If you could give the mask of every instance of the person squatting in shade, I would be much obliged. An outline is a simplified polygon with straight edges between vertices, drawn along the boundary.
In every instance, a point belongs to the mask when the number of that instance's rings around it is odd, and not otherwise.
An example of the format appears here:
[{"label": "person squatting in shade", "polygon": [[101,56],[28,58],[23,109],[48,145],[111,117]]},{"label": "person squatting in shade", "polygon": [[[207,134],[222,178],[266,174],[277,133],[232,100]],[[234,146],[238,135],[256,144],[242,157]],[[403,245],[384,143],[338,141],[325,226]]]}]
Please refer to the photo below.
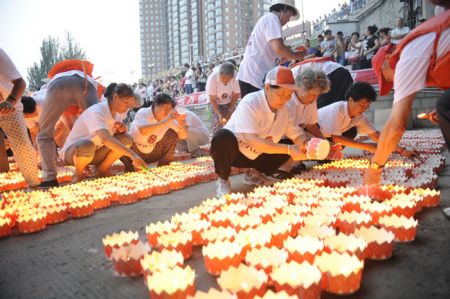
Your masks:
[{"label": "person squatting in shade", "polygon": [[[286,67],[276,67],[267,73],[263,90],[247,94],[240,103],[224,128],[217,131],[212,140],[210,152],[214,162],[215,170],[219,177],[217,184],[217,196],[231,192],[229,177],[232,166],[257,169],[252,173],[247,173],[244,178],[244,183],[254,185],[264,185],[265,175],[269,176],[275,172],[285,163],[290,163],[291,159],[298,161],[306,159],[306,155],[302,152],[305,146],[305,136],[302,129],[295,125],[286,104],[291,98],[292,94],[297,88],[292,72]],[[282,140],[283,136],[287,137],[291,140]]]},{"label": "person squatting in shade", "polygon": [[138,169],[145,167],[146,165],[142,158],[132,150],[130,148],[132,144],[132,137],[128,135],[126,126],[120,122],[121,115],[130,109],[140,105],[139,95],[135,94],[132,88],[125,84],[119,84],[115,86],[111,96],[104,100],[90,107],[83,112],[75,122],[74,126],[68,137],[64,146],[60,152],[61,157],[70,165],[75,165],[74,183],[84,178],[84,171],[87,165],[96,165],[96,177],[111,176],[110,166],[122,156],[129,157],[133,165]]},{"label": "person squatting in shade", "polygon": [[186,151],[190,153],[193,158],[199,157],[204,155],[203,151],[200,148],[200,146],[208,144],[210,135],[207,127],[202,121],[195,113],[190,111],[186,109],[178,109],[179,113],[186,115],[187,137],[186,139],[179,138],[177,144],[176,149],[180,151]]},{"label": "person squatting in shade", "polygon": [[[186,121],[186,114],[181,114],[175,109],[176,103],[174,99],[168,94],[161,93],[155,96],[151,107],[145,108],[141,108],[137,113],[130,127],[130,134],[133,140],[132,150],[136,152],[145,162],[150,163],[156,162],[158,167],[170,164],[174,159],[175,151],[178,139],[186,139],[188,135]],[[131,158],[125,157],[121,159],[125,166],[125,171],[133,171]]]},{"label": "person squatting in shade", "polygon": [[[346,92],[345,101],[340,101],[322,108],[318,110],[319,121],[319,125],[323,135],[334,143],[354,148],[368,151],[374,153],[376,149],[380,134],[372,125],[369,121],[365,113],[369,108],[372,102],[376,101],[377,96],[375,91],[371,84],[363,82],[357,82],[352,84]],[[396,150],[398,153],[407,157],[413,157],[417,154],[413,151],[410,151],[398,146]],[[376,143],[360,142],[355,140],[357,134],[366,134]]]},{"label": "person squatting in shade", "polygon": [[238,80],[236,78],[236,71],[235,67],[232,63],[226,62],[220,66],[219,71],[215,71],[208,77],[206,85],[206,94],[208,95],[210,104],[209,106],[212,114],[212,132],[213,134],[224,126],[234,112],[237,101],[240,95],[240,89]]}]

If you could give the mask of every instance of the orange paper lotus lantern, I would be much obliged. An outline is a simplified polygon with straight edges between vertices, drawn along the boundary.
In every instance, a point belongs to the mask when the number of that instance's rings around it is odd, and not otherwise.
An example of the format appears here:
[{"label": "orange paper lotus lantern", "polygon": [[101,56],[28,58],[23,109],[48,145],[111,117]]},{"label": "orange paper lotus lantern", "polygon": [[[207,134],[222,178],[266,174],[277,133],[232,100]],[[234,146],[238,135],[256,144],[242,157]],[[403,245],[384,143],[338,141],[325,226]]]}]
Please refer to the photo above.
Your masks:
[{"label": "orange paper lotus lantern", "polygon": [[10,218],[4,218],[0,217],[0,238],[6,237],[10,235],[11,234],[12,222]]},{"label": "orange paper lotus lantern", "polygon": [[367,243],[364,239],[357,237],[353,235],[347,235],[342,233],[338,233],[340,234],[334,236],[330,236],[324,239],[325,252],[332,253],[330,252],[334,251],[341,253],[348,253],[352,255],[356,255],[358,258],[363,260],[365,256],[365,251],[367,247]]},{"label": "orange paper lotus lantern", "polygon": [[366,203],[370,203],[371,201],[370,197],[366,196],[359,196],[356,195],[352,196],[348,196],[343,198],[344,203],[343,210],[349,212],[355,211],[360,213],[361,209],[361,205],[365,204]]},{"label": "orange paper lotus lantern", "polygon": [[303,217],[298,214],[288,211],[284,211],[284,212],[273,217],[272,222],[275,223],[281,223],[286,222],[290,225],[291,229],[289,233],[290,237],[296,237],[298,234],[299,229],[303,226]]},{"label": "orange paper lotus lantern", "polygon": [[113,248],[111,255],[111,261],[112,259],[114,269],[118,275],[123,276],[136,276],[141,275],[143,270],[140,261],[143,256],[150,251],[149,246],[140,241],[135,244],[132,243],[128,245],[122,246],[119,248]]},{"label": "orange paper lotus lantern", "polygon": [[359,259],[354,255],[350,255],[346,253],[330,252],[332,253],[324,253],[316,258],[315,264],[320,270],[322,274],[322,289],[332,294],[347,295],[354,293],[359,290],[362,277],[362,273],[364,265],[363,261]]},{"label": "orange paper lotus lantern", "polygon": [[32,210],[29,210],[24,213],[19,213],[16,224],[17,226],[18,232],[23,234],[32,233],[44,230],[47,224],[47,214],[36,209]]},{"label": "orange paper lotus lantern", "polygon": [[205,220],[196,220],[194,221],[185,223],[181,223],[180,226],[181,230],[192,233],[192,237],[193,245],[195,246],[199,246],[203,244],[203,242],[202,233],[209,228],[210,228],[210,222],[209,222]]},{"label": "orange paper lotus lantern", "polygon": [[403,216],[399,216],[395,215],[381,217],[379,221],[380,226],[390,232],[394,233],[395,237],[395,241],[400,242],[410,242],[414,240],[417,232],[418,221],[411,217],[407,218]]},{"label": "orange paper lotus lantern", "polygon": [[269,223],[259,226],[263,230],[267,230],[271,235],[270,246],[274,246],[280,248],[282,248],[285,240],[290,236],[291,230],[291,224],[287,221],[277,221],[276,223],[272,222],[267,222]]},{"label": "orange paper lotus lantern", "polygon": [[203,231],[201,235],[203,241],[203,245],[207,245],[211,242],[222,241],[227,240],[231,241],[235,240],[236,232],[233,228],[229,227],[225,228],[226,227],[211,227]]},{"label": "orange paper lotus lantern", "polygon": [[150,223],[150,224],[146,226],[146,234],[148,242],[152,247],[156,247],[159,246],[159,237],[162,235],[175,232],[179,230],[179,226],[171,222],[166,221],[164,222]]},{"label": "orange paper lotus lantern", "polygon": [[140,260],[141,266],[143,270],[145,282],[146,282],[146,276],[150,275],[157,271],[163,271],[174,268],[178,266],[180,267],[183,266],[184,260],[183,256],[180,252],[167,250],[163,250],[160,252],[154,251],[150,253],[144,255],[142,259]]},{"label": "orange paper lotus lantern", "polygon": [[247,252],[245,259],[245,263],[250,266],[252,266],[259,270],[263,270],[268,276],[270,283],[271,281],[270,277],[273,269],[286,262],[288,257],[288,254],[286,250],[277,248],[278,247],[272,247],[268,248],[264,247],[259,249],[253,249]]},{"label": "orange paper lotus lantern", "polygon": [[236,267],[240,264],[242,259],[241,255],[242,251],[242,247],[235,242],[223,241],[217,241],[204,246],[202,249],[206,271],[212,275],[220,275],[222,272],[227,270],[231,267]]},{"label": "orange paper lotus lantern", "polygon": [[237,299],[237,296],[225,290],[220,291],[216,289],[212,288],[210,288],[207,292],[197,291],[194,296],[189,296],[188,299],[208,299],[212,298],[217,299]]},{"label": "orange paper lotus lantern", "polygon": [[233,220],[233,224],[232,224],[236,231],[238,232],[242,230],[252,229],[256,229],[262,222],[261,218],[260,217],[252,216],[245,216],[243,217],[238,217],[234,219]]},{"label": "orange paper lotus lantern", "polygon": [[435,207],[439,205],[440,199],[440,191],[432,189],[417,189],[412,193],[416,193],[423,196],[423,206],[426,207]]},{"label": "orange paper lotus lantern", "polygon": [[296,262],[289,262],[281,265],[273,270],[271,276],[275,286],[275,290],[278,292],[284,291],[290,295],[300,295],[301,298],[310,299],[319,299],[321,292],[321,284],[320,284],[322,275],[320,271],[317,267],[306,262],[300,264]]},{"label": "orange paper lotus lantern", "polygon": [[261,270],[241,264],[237,267],[231,267],[226,271],[222,272],[220,276],[217,281],[222,290],[227,290],[232,293],[236,294],[239,299],[249,299],[253,298],[258,295],[261,296],[265,293],[267,286],[268,278],[265,272]]},{"label": "orange paper lotus lantern", "polygon": [[47,223],[50,224],[54,224],[66,221],[68,218],[69,214],[68,207],[64,205],[58,205],[60,206],[56,206],[48,207],[46,208],[47,214]]},{"label": "orange paper lotus lantern", "polygon": [[159,247],[161,250],[164,249],[173,250],[181,252],[184,258],[184,259],[188,259],[192,254],[192,247],[193,245],[192,240],[192,236],[189,232],[176,231],[178,232],[173,232],[166,234],[161,235],[159,238]]},{"label": "orange paper lotus lantern", "polygon": [[81,201],[75,201],[71,203],[70,204],[69,209],[70,215],[74,218],[81,218],[91,216],[94,212],[93,201],[91,200],[85,200]]},{"label": "orange paper lotus lantern", "polygon": [[361,210],[371,215],[373,224],[378,224],[379,218],[387,215],[391,215],[392,213],[393,208],[389,205],[383,202],[369,202],[361,204]]},{"label": "orange paper lotus lantern", "polygon": [[246,253],[250,250],[255,248],[260,249],[258,248],[266,247],[270,244],[271,238],[271,234],[269,231],[259,228],[255,229],[251,229],[240,231],[236,236],[236,242],[243,247],[242,256],[245,257]]},{"label": "orange paper lotus lantern", "polygon": [[310,225],[306,225],[300,229],[299,232],[299,236],[307,236],[316,237],[320,239],[323,239],[336,233],[333,227],[327,226]]},{"label": "orange paper lotus lantern", "polygon": [[150,298],[155,299],[180,298],[186,298],[189,296],[194,296],[196,291],[195,284],[195,271],[188,266],[186,268],[176,267],[172,269],[167,269],[163,271],[157,271],[147,277],[147,285],[150,294]]},{"label": "orange paper lotus lantern", "polygon": [[417,210],[417,204],[414,200],[402,199],[402,197],[398,197],[384,202],[389,205],[393,208],[393,214],[400,216],[404,216],[408,218],[410,217],[414,217],[415,214]]},{"label": "orange paper lotus lantern", "polygon": [[372,217],[368,214],[363,212],[359,212],[354,211],[350,212],[345,212],[339,215],[338,218],[338,222],[337,220],[339,231],[346,234],[351,234],[356,229],[360,227],[370,227],[372,223]]},{"label": "orange paper lotus lantern", "polygon": [[312,264],[316,256],[321,254],[324,248],[324,244],[320,239],[316,237],[304,236],[299,236],[295,238],[288,238],[284,245],[288,252],[288,261],[294,261],[300,264],[306,261]]},{"label": "orange paper lotus lantern", "polygon": [[362,227],[354,231],[354,235],[363,239],[368,243],[367,247],[365,251],[365,257],[369,259],[376,260],[382,260],[389,259],[392,255],[394,247],[394,241],[393,243],[395,237],[393,233],[386,230],[382,228],[378,228],[374,226],[368,227],[370,228]]},{"label": "orange paper lotus lantern", "polygon": [[115,234],[105,236],[102,241],[103,245],[104,252],[107,258],[110,259],[112,252],[113,248],[119,249],[119,248],[123,246],[127,246],[131,244],[137,244],[139,241],[139,237],[138,232],[130,232],[132,231],[126,232],[122,231],[119,233],[113,233]]}]

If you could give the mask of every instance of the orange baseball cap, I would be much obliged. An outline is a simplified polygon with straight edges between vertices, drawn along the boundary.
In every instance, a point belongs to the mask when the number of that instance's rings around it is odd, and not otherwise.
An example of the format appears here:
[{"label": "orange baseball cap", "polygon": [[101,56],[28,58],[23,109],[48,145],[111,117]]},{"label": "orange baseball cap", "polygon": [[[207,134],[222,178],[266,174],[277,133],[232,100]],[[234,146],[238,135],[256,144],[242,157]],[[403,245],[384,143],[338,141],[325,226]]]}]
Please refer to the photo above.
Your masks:
[{"label": "orange baseball cap", "polygon": [[268,84],[282,87],[290,89],[295,91],[300,89],[296,86],[294,77],[292,72],[289,68],[282,66],[277,66],[269,71],[266,76],[265,80],[265,84]]}]

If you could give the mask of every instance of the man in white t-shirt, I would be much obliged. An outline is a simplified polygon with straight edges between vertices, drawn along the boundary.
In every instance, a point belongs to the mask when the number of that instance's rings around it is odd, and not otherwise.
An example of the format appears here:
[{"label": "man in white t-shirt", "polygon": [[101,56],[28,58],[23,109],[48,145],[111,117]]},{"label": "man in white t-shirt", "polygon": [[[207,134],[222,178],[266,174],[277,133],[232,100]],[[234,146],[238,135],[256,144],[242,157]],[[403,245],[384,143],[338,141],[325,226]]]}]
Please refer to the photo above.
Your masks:
[{"label": "man in white t-shirt", "polygon": [[145,162],[134,152],[130,149],[132,142],[131,137],[126,133],[127,129],[125,125],[121,122],[121,114],[125,113],[128,109],[136,107],[137,100],[138,95],[134,93],[133,89],[125,84],[120,84],[115,87],[111,97],[96,104],[91,106],[81,114],[75,123],[63,147],[58,154],[70,165],[75,165],[74,183],[84,178],[84,170],[87,165],[96,165],[96,177],[111,176],[110,166],[122,156],[126,156],[130,158],[134,166],[139,169],[146,166]]},{"label": "man in white t-shirt", "polygon": [[184,67],[186,68],[185,81],[184,85],[185,91],[186,94],[190,94],[194,92],[194,79],[195,81],[194,75],[195,77],[194,71],[190,66],[189,64],[185,64]]},{"label": "man in white t-shirt", "polygon": [[226,62],[221,65],[217,71],[215,71],[208,77],[206,85],[206,93],[209,97],[210,109],[213,116],[212,127],[212,132],[214,133],[221,128],[229,119],[234,111],[238,99],[240,95],[240,91],[239,84],[236,78],[236,72],[235,67],[232,63]]},{"label": "man in white t-shirt", "polygon": [[[56,149],[54,137],[54,133],[56,125],[62,115],[68,108],[73,107],[80,113],[92,105],[98,102],[99,97],[97,90],[101,85],[96,82],[92,76],[92,71],[93,65],[87,61],[80,61],[80,65],[70,65],[71,62],[77,60],[68,60],[60,62],[54,66],[58,71],[51,79],[48,85],[46,97],[39,120],[40,128],[37,138],[37,142],[40,155],[43,174],[43,181],[39,187],[44,189],[58,186],[56,162]],[[63,65],[70,64],[59,71],[58,65]],[[84,66],[84,69],[80,66]]]},{"label": "man in white t-shirt", "polygon": [[[217,196],[231,192],[229,178],[230,171],[232,166],[238,167],[253,168],[266,175],[271,175],[291,159],[296,160],[302,160],[307,158],[303,151],[305,139],[303,130],[294,124],[292,117],[286,105],[297,88],[291,71],[284,67],[276,67],[267,73],[264,90],[248,94],[242,100],[224,128],[217,131],[211,142],[211,155],[214,161],[215,170],[219,177],[217,189]],[[259,185],[265,184],[263,177],[256,178],[245,175],[244,184]],[[293,141],[294,145],[280,143],[284,135]]]},{"label": "man in white t-shirt", "polygon": [[317,100],[317,106],[319,109],[335,102],[344,100],[346,91],[354,81],[349,70],[344,67],[340,64],[335,62],[330,58],[311,58],[303,61],[294,66],[292,69],[294,76],[301,70],[305,68],[311,68],[321,70],[326,74],[329,79],[331,83],[330,90],[326,93],[319,96]]},{"label": "man in white t-shirt", "polygon": [[290,20],[298,19],[299,15],[299,11],[295,6],[295,0],[275,1],[270,5],[270,12],[259,19],[254,28],[247,44],[243,59],[240,65],[238,77],[242,99],[247,94],[262,89],[264,85],[264,78],[268,71],[280,64],[282,59],[288,59],[299,60],[303,59],[305,53],[296,53],[291,51],[284,43],[282,37],[282,26],[286,25]]},{"label": "man in white t-shirt", "polygon": [[[318,112],[320,128],[324,136],[334,143],[354,148],[368,151],[374,153],[376,149],[380,134],[371,124],[364,112],[368,110],[372,102],[376,101],[377,96],[375,90],[369,83],[361,82],[355,82],[348,90],[346,94],[346,101],[337,102],[322,108]],[[367,134],[375,143],[370,143],[355,141],[357,134]],[[406,156],[412,156],[414,153],[397,146],[397,152]]]},{"label": "man in white t-shirt", "polygon": [[333,36],[331,30],[326,30],[324,33],[324,41],[322,41],[320,45],[321,49],[322,57],[334,57],[334,53],[335,54],[337,49],[336,40]]},{"label": "man in white t-shirt", "polygon": [[371,160],[370,164],[364,175],[363,182],[367,185],[379,185],[383,168],[390,155],[394,151],[406,129],[406,125],[411,114],[413,105],[417,92],[428,86],[437,87],[445,91],[436,104],[436,110],[429,114],[429,119],[440,126],[446,144],[450,149],[450,78],[449,74],[450,64],[450,0],[430,0],[434,4],[443,6],[445,11],[431,18],[414,29],[398,44],[393,53],[390,46],[382,47],[373,58],[373,68],[377,76],[380,87],[380,95],[386,95],[394,88],[394,97],[393,108],[381,134],[377,149]]},{"label": "man in white t-shirt", "polygon": [[[18,100],[22,95],[26,87],[26,83],[7,54],[0,47],[0,127],[6,135],[13,151],[15,159],[19,166],[21,172],[30,187],[33,187],[39,184],[37,164],[37,158],[27,134],[26,127],[22,112],[22,107]],[[9,171],[9,166],[4,143],[4,137],[2,132],[0,132],[0,166],[2,171]]]},{"label": "man in white t-shirt", "polygon": [[398,18],[397,20],[396,27],[393,29],[392,29],[390,34],[391,38],[391,43],[396,44],[398,44],[401,40],[403,38],[410,32],[410,28],[406,26],[405,26],[403,18]]},{"label": "man in white t-shirt", "polygon": [[[137,113],[130,127],[130,134],[133,139],[132,149],[137,153],[148,163],[152,163],[157,162],[158,167],[170,164],[173,160],[178,139],[187,139],[187,134],[186,115],[178,113],[175,109],[176,103],[174,99],[168,94],[161,93],[155,96],[151,107],[147,108],[141,108]],[[130,170],[131,161],[126,158],[121,160],[124,162],[126,167],[126,171]]]},{"label": "man in white t-shirt", "polygon": [[193,112],[186,109],[178,108],[178,113],[186,115],[187,135],[187,139],[179,139],[177,145],[177,150],[182,151],[186,151],[191,153],[192,157],[196,157],[203,156],[203,152],[200,150],[200,146],[205,145],[209,143],[209,131],[206,126],[198,116]]}]

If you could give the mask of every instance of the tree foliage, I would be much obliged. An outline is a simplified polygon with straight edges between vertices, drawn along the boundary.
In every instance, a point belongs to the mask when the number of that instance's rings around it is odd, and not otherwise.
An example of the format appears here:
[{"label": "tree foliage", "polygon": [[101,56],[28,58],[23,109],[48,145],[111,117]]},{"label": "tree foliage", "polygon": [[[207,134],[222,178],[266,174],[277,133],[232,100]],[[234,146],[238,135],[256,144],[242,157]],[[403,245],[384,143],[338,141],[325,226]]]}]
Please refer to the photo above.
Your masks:
[{"label": "tree foliage", "polygon": [[40,48],[41,56],[39,63],[34,63],[28,70],[29,89],[33,91],[38,89],[45,83],[48,72],[57,62],[68,59],[86,59],[86,55],[84,50],[75,40],[69,32],[66,32],[63,44],[60,43],[59,39],[50,36],[44,39]]}]

